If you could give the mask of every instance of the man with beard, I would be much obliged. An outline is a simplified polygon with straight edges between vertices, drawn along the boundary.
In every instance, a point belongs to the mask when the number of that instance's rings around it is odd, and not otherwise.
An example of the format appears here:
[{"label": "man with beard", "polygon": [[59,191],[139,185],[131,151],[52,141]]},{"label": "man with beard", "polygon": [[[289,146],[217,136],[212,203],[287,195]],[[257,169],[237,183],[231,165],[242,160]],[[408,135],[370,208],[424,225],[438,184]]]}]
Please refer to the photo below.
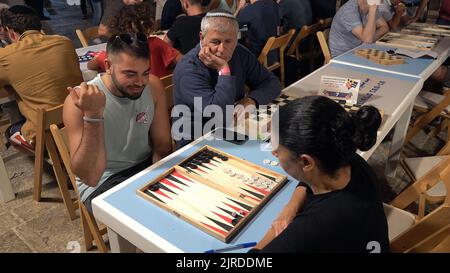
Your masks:
[{"label": "man with beard", "polygon": [[93,198],[120,183],[136,173],[169,154],[171,150],[170,129],[164,89],[158,77],[150,75],[149,62],[149,52],[146,35],[142,34],[118,34],[109,39],[107,45],[106,73],[99,75],[87,84],[83,82],[80,87],[68,88],[70,93],[64,104],[63,118],[68,136],[72,167],[76,178],[81,201],[92,211],[91,202]]}]

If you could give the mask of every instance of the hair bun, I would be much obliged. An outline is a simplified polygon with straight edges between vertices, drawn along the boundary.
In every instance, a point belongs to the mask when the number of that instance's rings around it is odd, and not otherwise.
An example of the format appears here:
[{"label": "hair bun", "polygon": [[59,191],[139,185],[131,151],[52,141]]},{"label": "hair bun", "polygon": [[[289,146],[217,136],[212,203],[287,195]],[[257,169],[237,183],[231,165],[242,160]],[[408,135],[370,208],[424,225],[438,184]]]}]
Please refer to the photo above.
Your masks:
[{"label": "hair bun", "polygon": [[370,106],[362,106],[357,112],[352,115],[352,118],[355,126],[355,130],[354,141],[358,149],[362,151],[366,151],[370,149],[376,142],[377,136],[377,131],[381,124],[382,118],[377,108]]}]

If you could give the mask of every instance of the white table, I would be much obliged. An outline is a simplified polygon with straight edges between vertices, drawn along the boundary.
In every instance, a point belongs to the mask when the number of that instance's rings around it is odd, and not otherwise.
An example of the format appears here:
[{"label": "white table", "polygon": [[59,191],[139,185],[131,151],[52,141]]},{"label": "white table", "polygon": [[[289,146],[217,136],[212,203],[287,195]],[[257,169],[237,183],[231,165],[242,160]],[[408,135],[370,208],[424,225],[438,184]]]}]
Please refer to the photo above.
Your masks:
[{"label": "white table", "polygon": [[[85,54],[89,51],[95,51],[93,52],[102,51],[106,51],[106,43],[101,43],[103,44],[94,45],[86,47],[76,49],[77,56],[81,56]],[[87,67],[87,63],[89,62],[85,61],[87,62],[81,62],[80,65],[80,69],[82,73],[83,79],[86,82],[92,80],[98,73],[97,71],[89,70]]]},{"label": "white table", "polygon": [[[110,190],[93,199],[92,204],[94,216],[108,227],[108,234],[112,252],[134,252],[136,247],[146,252],[203,252],[209,249],[215,249],[246,242],[258,241],[262,238],[272,222],[288,201],[297,184],[295,180],[288,176],[289,180],[263,207],[228,244],[221,241],[139,196],[136,191],[154,178],[181,161],[206,144],[238,157],[272,170],[285,174],[281,167],[264,165],[262,161],[265,158],[272,160],[278,160],[268,151],[260,148],[265,142],[250,140],[242,145],[238,145],[218,139],[209,141],[205,140],[209,134],[189,144]],[[241,249],[236,252],[245,252],[249,249]]]},{"label": "white table", "polygon": [[[364,152],[359,152],[361,156],[367,160],[394,126],[399,126],[406,118],[406,125],[408,124],[411,111],[411,105],[415,97],[422,88],[423,82],[420,78],[400,75],[378,71],[337,63],[331,63],[324,66],[302,79],[283,90],[287,94],[298,97],[317,94],[321,80],[321,76],[326,76],[345,77],[367,81],[361,89],[358,98],[359,103],[370,104],[384,111],[383,123],[378,132],[376,144],[368,151]],[[400,142],[396,138],[392,144]]]},{"label": "white table", "polygon": [[[364,44],[341,55],[331,60],[331,63],[349,65],[358,68],[366,69],[375,71],[384,72],[395,75],[413,77],[419,79],[423,82],[431,76],[436,69],[440,67],[445,60],[450,56],[450,37],[443,37],[433,50],[438,53],[438,59],[424,58],[413,59],[405,56],[406,63],[399,65],[394,65],[390,66],[380,65],[363,58],[356,56],[353,52],[354,50],[368,48],[383,50],[396,49],[393,47],[383,46],[376,44]],[[418,92],[416,92],[412,100],[408,102],[411,104],[402,110],[402,114],[399,118],[395,127],[385,172],[387,176],[391,177],[395,176],[397,166],[400,159],[401,152],[408,128],[409,122],[414,104],[414,99]]]}]

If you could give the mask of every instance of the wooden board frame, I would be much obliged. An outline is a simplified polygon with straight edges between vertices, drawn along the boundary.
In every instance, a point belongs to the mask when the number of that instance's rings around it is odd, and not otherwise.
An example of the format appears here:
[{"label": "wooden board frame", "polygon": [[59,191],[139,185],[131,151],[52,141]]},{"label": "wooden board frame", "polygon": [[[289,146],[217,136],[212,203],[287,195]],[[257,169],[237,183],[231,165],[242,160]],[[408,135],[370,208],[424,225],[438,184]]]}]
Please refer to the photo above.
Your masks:
[{"label": "wooden board frame", "polygon": [[[146,184],[137,190],[138,194],[149,201],[189,223],[210,235],[226,243],[230,242],[238,233],[257,213],[283,186],[288,180],[286,176],[258,165],[219,150],[208,145],[205,145],[181,161],[177,164]],[[157,200],[144,192],[165,178],[174,173],[175,171],[186,178],[194,181],[211,190],[210,194],[215,194],[220,193],[240,202],[245,205],[251,207],[247,214],[238,220],[238,221],[226,235],[216,231],[214,229],[208,228],[194,217],[183,212],[178,209],[174,209],[171,205]],[[247,198],[238,192],[223,185],[223,183],[218,183],[205,178],[194,173],[180,166],[191,160],[206,149],[227,157],[233,163],[227,163],[237,168],[240,168],[249,173],[253,173],[257,176],[256,171],[269,175],[275,178],[275,185],[268,194],[258,202],[254,200]],[[191,209],[193,212],[201,214],[201,212],[195,210],[195,208],[187,208],[187,210]],[[188,206],[186,199],[179,201],[184,203]],[[199,196],[192,196],[196,198],[206,198]],[[209,209],[205,207],[205,212]],[[205,213],[204,217],[207,217]]]},{"label": "wooden board frame", "polygon": [[406,48],[418,50],[432,50],[436,45],[439,41],[439,38],[435,38],[431,37],[416,35],[412,35],[401,33],[392,32],[388,32],[376,42],[378,44]]},{"label": "wooden board frame", "polygon": [[450,26],[434,24],[420,23],[413,23],[408,25],[403,29],[410,30],[421,32],[425,34],[434,34],[436,35],[450,37]]}]

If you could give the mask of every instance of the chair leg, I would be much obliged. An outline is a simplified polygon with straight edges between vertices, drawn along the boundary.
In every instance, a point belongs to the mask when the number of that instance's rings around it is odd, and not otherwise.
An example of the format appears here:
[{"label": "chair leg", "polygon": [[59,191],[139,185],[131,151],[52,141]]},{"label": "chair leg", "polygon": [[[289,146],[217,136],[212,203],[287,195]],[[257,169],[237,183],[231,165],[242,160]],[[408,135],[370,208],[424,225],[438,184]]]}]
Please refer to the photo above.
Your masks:
[{"label": "chair leg", "polygon": [[46,145],[50,158],[53,163],[52,165],[62,198],[65,205],[69,214],[70,219],[73,220],[77,217],[76,212],[75,213],[76,208],[70,194],[68,186],[67,176],[62,169],[61,162],[54,143],[50,133],[46,133],[45,138]]},{"label": "chair leg", "polygon": [[421,193],[419,197],[419,201],[418,212],[416,220],[417,221],[421,219],[425,216],[426,204],[426,199],[425,194]]},{"label": "chair leg", "polygon": [[45,150],[44,145],[45,141],[44,140],[44,135],[40,140],[38,136],[36,138],[35,156],[34,177],[34,182],[33,199],[38,202],[39,202],[41,198],[42,184],[42,176],[43,168],[44,154]]},{"label": "chair leg", "polygon": [[85,247],[86,251],[90,250],[93,246],[93,241],[94,239],[91,232],[84,213],[81,207],[81,205],[79,205],[80,211],[80,216],[83,233]]},{"label": "chair leg", "polygon": [[108,251],[108,249],[105,244],[103,240],[103,238],[99,230],[98,226],[94,217],[90,213],[81,201],[80,203],[81,213],[83,213],[83,217],[84,217],[86,221],[91,234],[92,235],[95,242],[99,251],[103,253],[109,252]]}]

